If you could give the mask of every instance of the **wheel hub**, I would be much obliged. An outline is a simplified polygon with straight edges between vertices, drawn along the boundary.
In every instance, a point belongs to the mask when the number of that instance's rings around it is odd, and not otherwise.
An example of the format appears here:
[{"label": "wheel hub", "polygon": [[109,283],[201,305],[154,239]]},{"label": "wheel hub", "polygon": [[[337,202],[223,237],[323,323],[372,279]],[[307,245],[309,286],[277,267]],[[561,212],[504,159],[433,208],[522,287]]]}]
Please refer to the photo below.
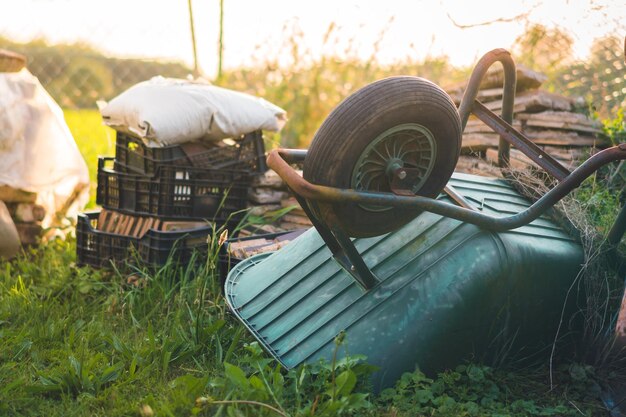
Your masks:
[{"label": "wheel hub", "polygon": [[[397,192],[397,183],[402,183],[402,194],[412,193],[417,194],[432,172],[437,153],[436,142],[431,132],[424,126],[413,123],[409,123],[396,126],[380,134],[365,148],[358,160],[353,171],[351,184],[352,188],[362,191]],[[370,211],[383,211],[390,210],[390,207],[366,205],[359,205],[364,209]],[[407,172],[411,174],[407,179]]]}]

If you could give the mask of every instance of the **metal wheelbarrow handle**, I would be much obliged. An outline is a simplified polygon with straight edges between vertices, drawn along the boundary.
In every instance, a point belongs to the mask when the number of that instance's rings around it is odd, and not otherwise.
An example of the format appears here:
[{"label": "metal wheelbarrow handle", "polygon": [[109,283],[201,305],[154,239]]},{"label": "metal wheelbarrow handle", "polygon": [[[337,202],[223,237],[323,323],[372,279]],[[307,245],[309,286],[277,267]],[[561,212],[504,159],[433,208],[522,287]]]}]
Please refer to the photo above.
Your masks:
[{"label": "metal wheelbarrow handle", "polygon": [[[321,185],[312,184],[300,176],[288,163],[302,162],[306,156],[306,150],[277,149],[270,152],[267,159],[268,166],[276,172],[298,196],[308,200],[332,203],[349,201],[361,204],[370,204],[409,208],[427,211],[476,225],[482,228],[494,231],[504,231],[518,228],[531,222],[540,216],[582,183],[588,177],[604,165],[612,162],[626,159],[626,142],[599,152],[592,156],[527,209],[517,214],[504,217],[496,217],[484,214],[476,209],[470,209],[434,199],[418,196],[406,196],[387,193],[334,188]],[[621,214],[617,219],[617,223],[626,223],[625,215]],[[622,225],[615,230],[615,235],[626,226]]]},{"label": "metal wheelbarrow handle", "polygon": [[[463,131],[471,112],[500,136],[498,155],[498,163],[501,168],[510,168],[510,146],[513,145],[558,181],[558,184],[525,210],[511,216],[497,217],[482,213],[466,201],[450,187],[443,189],[459,206],[423,196],[359,190],[313,184],[300,176],[288,163],[303,162],[307,155],[307,150],[279,149],[270,152],[267,159],[267,165],[279,174],[295,194],[298,201],[320,234],[338,262],[366,289],[373,287],[378,282],[360,256],[338,220],[333,205],[337,203],[353,203],[427,211],[474,225],[484,229],[499,232],[518,228],[532,222],[552,207],[602,166],[615,161],[626,160],[626,142],[612,147],[595,154],[571,172],[511,125],[516,85],[516,68],[510,53],[503,49],[495,49],[484,55],[475,67],[458,109],[461,126]],[[504,70],[504,79],[501,116],[496,115],[476,99],[481,82],[490,67],[500,61]],[[626,205],[618,216],[608,236],[609,243],[614,247],[619,243],[626,230]],[[319,211],[319,206],[325,209],[325,218],[322,222],[315,213]]]}]

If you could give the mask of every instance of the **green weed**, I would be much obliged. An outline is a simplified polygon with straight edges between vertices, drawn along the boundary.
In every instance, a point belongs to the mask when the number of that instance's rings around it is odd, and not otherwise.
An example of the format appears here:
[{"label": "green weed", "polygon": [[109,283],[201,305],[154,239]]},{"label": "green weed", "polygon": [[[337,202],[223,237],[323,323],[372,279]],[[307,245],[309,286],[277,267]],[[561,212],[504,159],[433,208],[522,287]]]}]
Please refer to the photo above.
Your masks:
[{"label": "green weed", "polygon": [[[170,264],[156,271],[136,266],[109,272],[79,267],[74,264],[74,242],[54,241],[2,265],[0,272],[0,415],[31,416],[41,415],[110,416],[146,415],[163,416],[299,416],[532,415],[576,415],[578,408],[588,415],[595,415],[602,409],[597,387],[608,377],[585,365],[569,365],[558,368],[556,390],[550,391],[546,369],[497,370],[471,363],[433,377],[427,377],[418,371],[403,376],[395,387],[375,396],[369,391],[368,378],[375,369],[359,356],[311,364],[288,370],[272,359],[236,320],[228,313],[220,291],[214,255],[195,267]],[[342,349],[343,339],[342,335],[336,339],[336,349]]]}]

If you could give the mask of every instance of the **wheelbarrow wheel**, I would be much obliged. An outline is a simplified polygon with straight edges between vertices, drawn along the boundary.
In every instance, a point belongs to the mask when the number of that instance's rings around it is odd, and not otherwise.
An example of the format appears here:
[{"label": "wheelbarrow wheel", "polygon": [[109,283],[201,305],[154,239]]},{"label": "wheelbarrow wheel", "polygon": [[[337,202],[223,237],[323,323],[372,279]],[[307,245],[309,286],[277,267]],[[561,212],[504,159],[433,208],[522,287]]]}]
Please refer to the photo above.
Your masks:
[{"label": "wheelbarrow wheel", "polygon": [[[435,198],[442,190],[451,176],[459,156],[461,144],[461,123],[455,105],[443,90],[431,82],[418,77],[400,76],[377,81],[359,90],[350,96],[334,109],[316,133],[307,154],[303,171],[304,178],[312,183],[340,188],[351,188],[363,191],[392,192],[392,176],[403,170],[412,173],[402,188],[410,193]],[[380,235],[400,228],[418,215],[418,210],[340,202],[332,205],[314,204],[312,208],[315,215],[321,220],[332,225],[335,218],[346,233],[354,237],[364,237]]]}]

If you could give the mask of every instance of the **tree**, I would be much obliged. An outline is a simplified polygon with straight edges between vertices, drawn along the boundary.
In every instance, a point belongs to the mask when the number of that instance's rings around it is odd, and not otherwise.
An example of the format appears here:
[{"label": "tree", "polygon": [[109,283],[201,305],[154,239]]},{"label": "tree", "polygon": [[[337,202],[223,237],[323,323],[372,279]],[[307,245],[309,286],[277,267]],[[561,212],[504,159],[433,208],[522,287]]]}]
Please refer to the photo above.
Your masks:
[{"label": "tree", "polygon": [[531,24],[523,34],[516,39],[514,49],[516,61],[533,69],[550,75],[565,65],[572,64],[572,56],[573,38],[566,32],[556,27],[550,28],[540,24]]}]

